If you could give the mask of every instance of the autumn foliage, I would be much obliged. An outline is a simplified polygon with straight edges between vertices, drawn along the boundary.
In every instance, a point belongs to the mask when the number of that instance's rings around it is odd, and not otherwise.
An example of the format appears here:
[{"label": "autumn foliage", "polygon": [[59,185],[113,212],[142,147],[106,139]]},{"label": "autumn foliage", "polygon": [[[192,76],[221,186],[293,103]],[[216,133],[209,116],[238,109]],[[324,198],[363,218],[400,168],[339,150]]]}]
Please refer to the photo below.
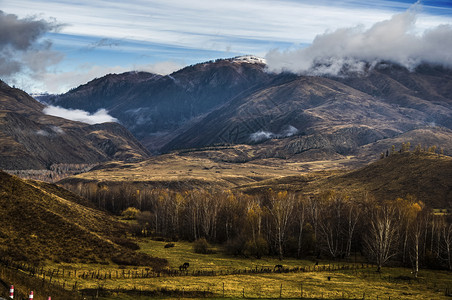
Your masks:
[{"label": "autumn foliage", "polygon": [[204,240],[209,243],[225,244],[227,251],[231,254],[259,258],[265,255],[301,257],[311,256],[341,259],[349,257],[357,253],[365,256],[380,269],[387,263],[412,266],[415,276],[421,266],[451,268],[452,232],[451,217],[447,214],[438,214],[410,195],[403,198],[378,200],[364,192],[351,194],[346,191],[329,190],[313,195],[307,196],[300,193],[268,190],[262,193],[251,195],[238,192],[200,189],[196,190],[178,191],[157,188],[149,189],[138,189],[128,185],[107,186],[89,183],[78,187],[77,192],[88,198],[100,207],[125,216],[135,215],[137,222],[133,233],[143,236],[159,236],[170,240],[181,239],[191,241]]}]

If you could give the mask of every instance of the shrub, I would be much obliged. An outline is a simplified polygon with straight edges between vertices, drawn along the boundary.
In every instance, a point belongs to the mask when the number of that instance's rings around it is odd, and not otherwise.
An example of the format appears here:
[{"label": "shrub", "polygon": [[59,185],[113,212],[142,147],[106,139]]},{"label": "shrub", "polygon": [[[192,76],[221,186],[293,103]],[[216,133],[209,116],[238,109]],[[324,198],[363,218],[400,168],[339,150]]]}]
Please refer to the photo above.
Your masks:
[{"label": "shrub", "polygon": [[130,207],[126,209],[121,213],[122,218],[126,220],[135,220],[137,216],[140,212],[140,210],[136,208],[132,207]]},{"label": "shrub", "polygon": [[267,241],[263,238],[262,237],[258,237],[255,241],[251,240],[250,240],[245,244],[244,255],[247,257],[251,256],[255,256],[258,259],[263,258],[261,257],[268,254],[268,245]]},{"label": "shrub", "polygon": [[226,244],[226,252],[227,254],[236,256],[243,255],[244,253],[246,243],[245,239],[241,236],[239,236],[232,239],[229,239]]},{"label": "shrub", "polygon": [[214,252],[210,249],[210,246],[205,238],[200,238],[193,243],[193,248],[195,253],[206,254],[210,254]]}]

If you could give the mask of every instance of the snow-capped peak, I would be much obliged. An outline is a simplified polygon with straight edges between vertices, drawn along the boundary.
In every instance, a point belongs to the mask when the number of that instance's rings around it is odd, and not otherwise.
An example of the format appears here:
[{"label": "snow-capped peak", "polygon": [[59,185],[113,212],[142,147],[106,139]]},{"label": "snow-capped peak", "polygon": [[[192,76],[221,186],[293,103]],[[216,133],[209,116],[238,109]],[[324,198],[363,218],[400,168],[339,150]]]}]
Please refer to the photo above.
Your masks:
[{"label": "snow-capped peak", "polygon": [[243,63],[261,64],[266,64],[266,60],[263,58],[251,55],[246,55],[244,56],[240,56],[233,58],[233,62],[237,62],[240,63],[245,62]]}]

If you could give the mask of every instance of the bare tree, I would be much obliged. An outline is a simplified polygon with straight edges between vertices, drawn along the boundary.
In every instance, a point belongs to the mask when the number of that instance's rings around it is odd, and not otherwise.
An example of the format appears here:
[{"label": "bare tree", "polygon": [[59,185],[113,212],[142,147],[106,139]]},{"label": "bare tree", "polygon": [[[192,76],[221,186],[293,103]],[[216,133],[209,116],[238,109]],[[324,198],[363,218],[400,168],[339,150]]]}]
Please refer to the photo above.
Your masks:
[{"label": "bare tree", "polygon": [[256,197],[254,197],[249,199],[247,203],[246,212],[246,217],[247,223],[251,228],[252,238],[255,244],[257,239],[261,234],[262,220],[263,210],[261,206],[260,199]]},{"label": "bare tree", "polygon": [[307,198],[307,207],[306,207],[309,219],[314,231],[314,237],[316,244],[316,253],[318,249],[318,235],[319,205],[318,200],[312,197]]},{"label": "bare tree", "polygon": [[413,274],[416,279],[419,272],[419,263],[421,251],[423,244],[424,233],[428,218],[428,215],[424,206],[422,203],[415,203],[410,205],[408,209],[408,218],[407,222],[409,225],[409,229],[408,233],[410,238],[409,240],[410,248],[410,258],[412,263],[413,269]]},{"label": "bare tree", "polygon": [[442,225],[441,230],[444,248],[444,252],[445,252],[449,270],[452,270],[452,223],[447,221],[445,217]]},{"label": "bare tree", "polygon": [[295,212],[299,230],[298,238],[297,257],[299,258],[301,257],[302,243],[303,228],[304,226],[306,213],[306,202],[304,198],[298,197],[296,201],[296,207]]},{"label": "bare tree", "polygon": [[319,208],[320,216],[318,221],[322,244],[321,245],[332,257],[336,258],[342,254],[343,246],[343,240],[342,231],[344,219],[343,213],[344,209],[344,200],[343,195],[334,191],[329,191],[321,196],[319,204]]},{"label": "bare tree", "polygon": [[217,219],[220,207],[221,201],[220,195],[208,192],[208,191],[203,190],[196,192],[197,198],[200,204],[200,212],[201,221],[200,219],[202,230],[203,228],[203,233],[206,238],[210,240],[214,240],[216,236],[216,231]]},{"label": "bare tree", "polygon": [[270,194],[270,202],[271,206],[269,209],[273,222],[275,226],[275,238],[277,243],[279,259],[282,260],[283,256],[283,245],[286,239],[286,234],[288,227],[291,215],[294,208],[295,203],[295,199],[294,194],[290,194],[286,192],[278,192],[278,193],[271,191]]},{"label": "bare tree", "polygon": [[[360,218],[362,209],[358,203],[351,198],[347,198],[345,205],[346,230],[347,246],[346,244],[345,256],[348,257],[350,256],[351,252],[353,237],[356,229],[356,225],[357,225]],[[362,197],[365,202],[370,197],[367,193]]]},{"label": "bare tree", "polygon": [[199,229],[200,217],[201,211],[200,204],[198,200],[194,191],[189,191],[191,192],[185,192],[186,197],[187,201],[186,210],[186,215],[188,222],[188,224],[191,228],[191,238],[195,240],[199,239],[200,238]]},{"label": "bare tree", "polygon": [[397,252],[396,241],[397,241],[399,232],[397,224],[397,212],[396,205],[392,202],[387,201],[383,203],[369,203],[371,204],[368,208],[367,214],[368,222],[368,230],[364,240],[369,256],[377,263],[377,271],[380,272],[382,267],[391,257],[395,256]]}]

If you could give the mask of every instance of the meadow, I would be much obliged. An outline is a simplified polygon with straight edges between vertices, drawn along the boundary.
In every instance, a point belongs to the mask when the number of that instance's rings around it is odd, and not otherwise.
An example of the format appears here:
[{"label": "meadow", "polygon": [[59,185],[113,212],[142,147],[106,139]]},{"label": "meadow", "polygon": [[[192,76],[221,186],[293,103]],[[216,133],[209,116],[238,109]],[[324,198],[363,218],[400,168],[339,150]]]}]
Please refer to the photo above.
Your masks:
[{"label": "meadow", "polygon": [[[362,262],[360,257],[352,258],[358,262],[351,261],[301,260],[290,258],[280,260],[275,257],[265,257],[258,259],[231,256],[224,253],[223,248],[219,246],[212,248],[213,254],[198,254],[193,251],[193,244],[188,242],[174,242],[174,247],[165,248],[166,242],[140,238],[139,243],[142,251],[150,255],[168,259],[169,267],[176,273],[170,274],[161,273],[141,277],[148,269],[140,267],[124,267],[120,269],[115,265],[95,264],[50,264],[45,268],[53,272],[53,283],[72,289],[76,283],[76,288],[83,297],[91,297],[103,299],[146,299],[151,297],[168,298],[200,298],[204,297],[215,298],[255,298],[352,299],[447,299],[446,290],[452,288],[451,273],[447,271],[421,270],[418,279],[414,279],[411,274],[411,269],[396,267],[384,267],[381,273],[376,273],[376,267]],[[185,262],[189,262],[189,270],[180,272],[178,267]],[[280,263],[284,269],[280,272],[273,268]],[[64,268],[66,276],[61,276]],[[305,268],[305,272],[298,269],[295,268]],[[57,276],[55,269],[59,270]]]}]

